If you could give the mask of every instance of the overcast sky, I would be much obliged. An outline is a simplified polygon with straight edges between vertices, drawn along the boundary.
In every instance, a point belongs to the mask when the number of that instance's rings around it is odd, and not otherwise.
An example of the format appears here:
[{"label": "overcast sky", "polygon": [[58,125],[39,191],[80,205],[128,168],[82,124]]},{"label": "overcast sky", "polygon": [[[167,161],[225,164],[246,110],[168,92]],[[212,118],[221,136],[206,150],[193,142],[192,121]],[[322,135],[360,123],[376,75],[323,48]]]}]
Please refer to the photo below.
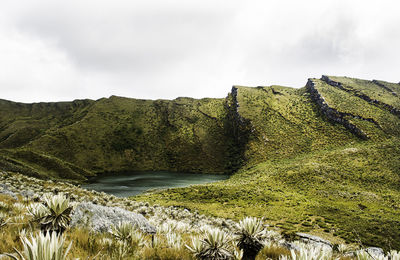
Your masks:
[{"label": "overcast sky", "polygon": [[310,77],[319,77],[323,74],[334,75],[344,75],[368,79],[380,79],[395,82],[400,81],[400,5],[398,0],[359,0],[317,0],[287,1],[185,0],[177,1],[159,0],[70,0],[66,1],[50,0],[0,0],[0,98],[23,102],[56,101],[84,98],[96,99],[113,95],[151,99],[171,99],[181,96],[200,97],[225,97],[232,85],[242,85],[255,86],[276,84],[302,88]]}]

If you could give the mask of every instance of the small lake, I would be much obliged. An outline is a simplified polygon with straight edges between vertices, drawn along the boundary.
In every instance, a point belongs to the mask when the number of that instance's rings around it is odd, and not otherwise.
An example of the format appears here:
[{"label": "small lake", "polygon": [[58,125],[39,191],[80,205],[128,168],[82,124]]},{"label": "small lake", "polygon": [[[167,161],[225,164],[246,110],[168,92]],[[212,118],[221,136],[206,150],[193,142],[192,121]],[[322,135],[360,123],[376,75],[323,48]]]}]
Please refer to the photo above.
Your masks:
[{"label": "small lake", "polygon": [[179,187],[185,187],[196,184],[201,184],[214,182],[216,181],[228,179],[230,175],[201,174],[168,172],[126,172],[122,173],[108,173],[97,176],[90,179],[88,184],[83,185],[81,187],[89,190],[102,191],[120,197],[127,197],[137,195],[153,189],[163,189]]}]

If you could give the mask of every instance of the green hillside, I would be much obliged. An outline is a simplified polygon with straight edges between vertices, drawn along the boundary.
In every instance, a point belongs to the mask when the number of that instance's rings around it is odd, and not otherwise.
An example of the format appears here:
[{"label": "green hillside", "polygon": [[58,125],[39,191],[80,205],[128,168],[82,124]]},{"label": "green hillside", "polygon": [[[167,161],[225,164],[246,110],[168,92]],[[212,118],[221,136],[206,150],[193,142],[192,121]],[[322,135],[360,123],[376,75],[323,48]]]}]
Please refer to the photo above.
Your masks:
[{"label": "green hillside", "polygon": [[[94,173],[109,171],[143,170],[147,171],[162,170],[190,172],[221,173],[231,172],[239,166],[238,149],[233,135],[232,125],[228,120],[228,111],[225,99],[207,99],[197,100],[189,98],[179,98],[173,101],[161,100],[152,101],[132,99],[112,96],[111,98],[94,101],[85,101],[80,107],[73,107],[68,103],[66,108],[50,103],[28,105],[4,101],[0,106],[4,106],[1,122],[0,143],[3,164],[12,161],[29,168],[38,175],[42,175],[73,179],[79,179],[90,176]],[[62,175],[37,162],[40,156],[53,164],[58,164],[57,168],[62,168],[61,164],[73,164],[81,170],[65,170]],[[37,109],[40,105],[44,110]],[[6,115],[12,115],[11,119]]]},{"label": "green hillside", "polygon": [[153,193],[132,198],[164,205],[179,205],[218,216],[239,219],[246,215],[265,217],[267,221],[284,230],[289,235],[296,231],[305,231],[328,237],[340,237],[352,242],[361,240],[364,244],[400,248],[400,96],[400,84],[376,80],[371,81],[342,77],[324,76],[320,79],[309,79],[305,87],[300,89],[279,86],[251,87],[234,86],[225,99],[204,99],[178,98],[174,100],[141,100],[114,96],[97,100],[79,100],[71,102],[24,104],[0,100],[0,169],[40,177],[64,179],[80,182],[93,175],[104,172],[137,171],[154,171],[161,170],[206,173],[232,173],[231,178],[221,182]]}]

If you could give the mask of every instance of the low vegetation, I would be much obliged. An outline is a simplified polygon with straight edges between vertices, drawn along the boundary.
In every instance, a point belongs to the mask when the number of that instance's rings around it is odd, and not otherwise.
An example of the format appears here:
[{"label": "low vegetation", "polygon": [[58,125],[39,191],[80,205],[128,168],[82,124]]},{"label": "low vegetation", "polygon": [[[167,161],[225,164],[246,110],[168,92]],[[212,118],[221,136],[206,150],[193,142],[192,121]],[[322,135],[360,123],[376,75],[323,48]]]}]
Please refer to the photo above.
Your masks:
[{"label": "low vegetation", "polygon": [[[155,259],[267,259],[293,259],[368,258],[377,252],[357,251],[369,246],[378,246],[384,249],[388,258],[395,259],[399,254],[389,250],[400,249],[400,147],[400,84],[374,80],[370,81],[343,77],[324,76],[320,79],[309,79],[306,88],[296,89],[280,86],[258,87],[254,88],[235,86],[225,99],[204,99],[178,98],[174,100],[138,100],[113,96],[97,100],[79,100],[71,102],[26,104],[0,100],[0,230],[0,252],[13,253],[15,257],[27,258],[26,249],[36,241],[56,236],[68,258]],[[118,172],[128,170],[162,170],[204,173],[231,173],[229,180],[185,188],[162,190],[123,199],[101,193],[86,191],[75,186],[102,172]],[[156,234],[148,234],[131,222],[113,222],[111,232],[93,231],[83,211],[85,206],[85,202],[142,214],[158,230]],[[312,245],[296,244],[299,232],[312,234],[326,239],[339,246],[329,249]],[[78,204],[81,219],[77,221],[70,218],[76,208]],[[270,232],[280,231],[283,237],[272,239]],[[87,224],[79,229],[75,226],[78,222]],[[72,242],[69,252],[67,247]]]},{"label": "low vegetation", "polygon": [[[63,233],[52,232],[40,230],[39,225],[33,225],[39,221],[28,209],[37,208],[37,203],[41,203],[45,206],[50,198],[59,205],[66,203],[65,208],[75,207],[78,203],[67,203],[64,194],[53,195],[46,193],[40,197],[33,196],[32,199],[20,196],[0,195],[1,213],[7,218],[7,223],[1,227],[0,240],[0,252],[3,256],[15,259],[40,260],[83,259],[230,259],[336,259],[341,258],[376,259],[374,258],[399,260],[399,251],[389,251],[386,256],[367,250],[357,250],[355,245],[351,246],[343,244],[333,247],[314,242],[288,242],[278,233],[268,229],[261,220],[254,218],[246,218],[228,228],[205,225],[199,227],[170,219],[157,218],[152,220],[157,226],[157,234],[147,234],[142,232],[138,226],[128,222],[119,223],[112,227],[112,232],[93,232],[85,227],[72,227],[67,225]],[[64,212],[64,217],[71,217],[71,212]]]}]

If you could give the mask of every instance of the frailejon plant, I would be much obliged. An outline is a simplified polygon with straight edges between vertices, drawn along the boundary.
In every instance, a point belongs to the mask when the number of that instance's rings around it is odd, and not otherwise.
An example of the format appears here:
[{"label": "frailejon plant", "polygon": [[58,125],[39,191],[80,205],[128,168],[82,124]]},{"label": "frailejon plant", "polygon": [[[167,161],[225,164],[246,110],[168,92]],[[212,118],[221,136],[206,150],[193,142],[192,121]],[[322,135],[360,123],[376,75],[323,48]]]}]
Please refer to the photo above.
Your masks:
[{"label": "frailejon plant", "polygon": [[18,214],[20,214],[24,212],[26,210],[26,206],[24,204],[17,202],[18,203],[14,203],[12,207],[14,212]]},{"label": "frailejon plant", "polygon": [[49,212],[42,217],[39,221],[41,226],[41,231],[53,231],[62,234],[68,226],[71,220],[70,214],[73,208],[70,204],[70,200],[61,193],[54,196],[48,195],[44,196],[44,205]]},{"label": "frailejon plant", "polygon": [[234,248],[233,251],[233,259],[236,260],[242,260],[243,258],[243,250],[236,248],[238,247],[232,247]]},{"label": "frailejon plant", "polygon": [[298,243],[296,244],[299,248],[298,252],[292,249],[291,252],[291,256],[289,257],[285,256],[281,256],[279,260],[289,260],[287,259],[294,260],[327,260],[332,259],[332,250],[328,250],[326,247],[320,246],[316,246],[309,244]]},{"label": "frailejon plant", "polygon": [[64,251],[65,239],[62,235],[57,235],[56,232],[49,233],[43,234],[41,231],[34,236],[32,234],[30,239],[21,234],[21,239],[23,246],[23,251],[21,252],[17,250],[18,257],[10,254],[5,254],[13,259],[20,260],[65,260],[72,245],[72,241]]},{"label": "frailejon plant", "polygon": [[189,245],[185,245],[188,250],[189,248],[189,252],[190,250],[194,256],[195,257],[199,259],[200,259],[201,254],[203,251],[205,246],[204,245],[203,241],[198,237],[192,237],[191,240],[191,244]]},{"label": "frailejon plant", "polygon": [[388,258],[389,256],[391,260],[400,260],[400,253],[399,251],[391,250],[388,255]]},{"label": "frailejon plant", "polygon": [[265,230],[262,221],[256,218],[251,217],[247,217],[242,220],[238,223],[239,232],[237,233],[238,237],[237,240],[238,240],[237,244],[238,248],[243,250],[243,259],[248,260],[254,260],[256,256],[259,252],[264,246],[263,242],[263,238],[265,234]]},{"label": "frailejon plant", "polygon": [[131,232],[131,243],[139,247],[143,247],[144,246],[146,242],[145,235],[141,232],[138,230],[133,230],[135,231]]},{"label": "frailejon plant", "polygon": [[132,240],[132,235],[135,230],[136,230],[132,223],[128,222],[119,222],[118,225],[112,227],[111,234],[117,239],[121,241],[127,242],[131,242]]},{"label": "frailejon plant", "polygon": [[40,222],[41,219],[50,214],[50,212],[47,207],[46,207],[41,203],[31,203],[27,208],[28,214],[33,218],[32,220],[36,222]]},{"label": "frailejon plant", "polygon": [[171,248],[180,249],[181,247],[182,240],[180,235],[176,233],[167,233],[166,236],[167,246]]},{"label": "frailejon plant", "polygon": [[185,245],[194,255],[197,259],[206,260],[223,260],[232,259],[233,255],[229,244],[232,239],[226,233],[218,229],[208,229],[204,231],[204,238],[192,238],[192,246]]}]

